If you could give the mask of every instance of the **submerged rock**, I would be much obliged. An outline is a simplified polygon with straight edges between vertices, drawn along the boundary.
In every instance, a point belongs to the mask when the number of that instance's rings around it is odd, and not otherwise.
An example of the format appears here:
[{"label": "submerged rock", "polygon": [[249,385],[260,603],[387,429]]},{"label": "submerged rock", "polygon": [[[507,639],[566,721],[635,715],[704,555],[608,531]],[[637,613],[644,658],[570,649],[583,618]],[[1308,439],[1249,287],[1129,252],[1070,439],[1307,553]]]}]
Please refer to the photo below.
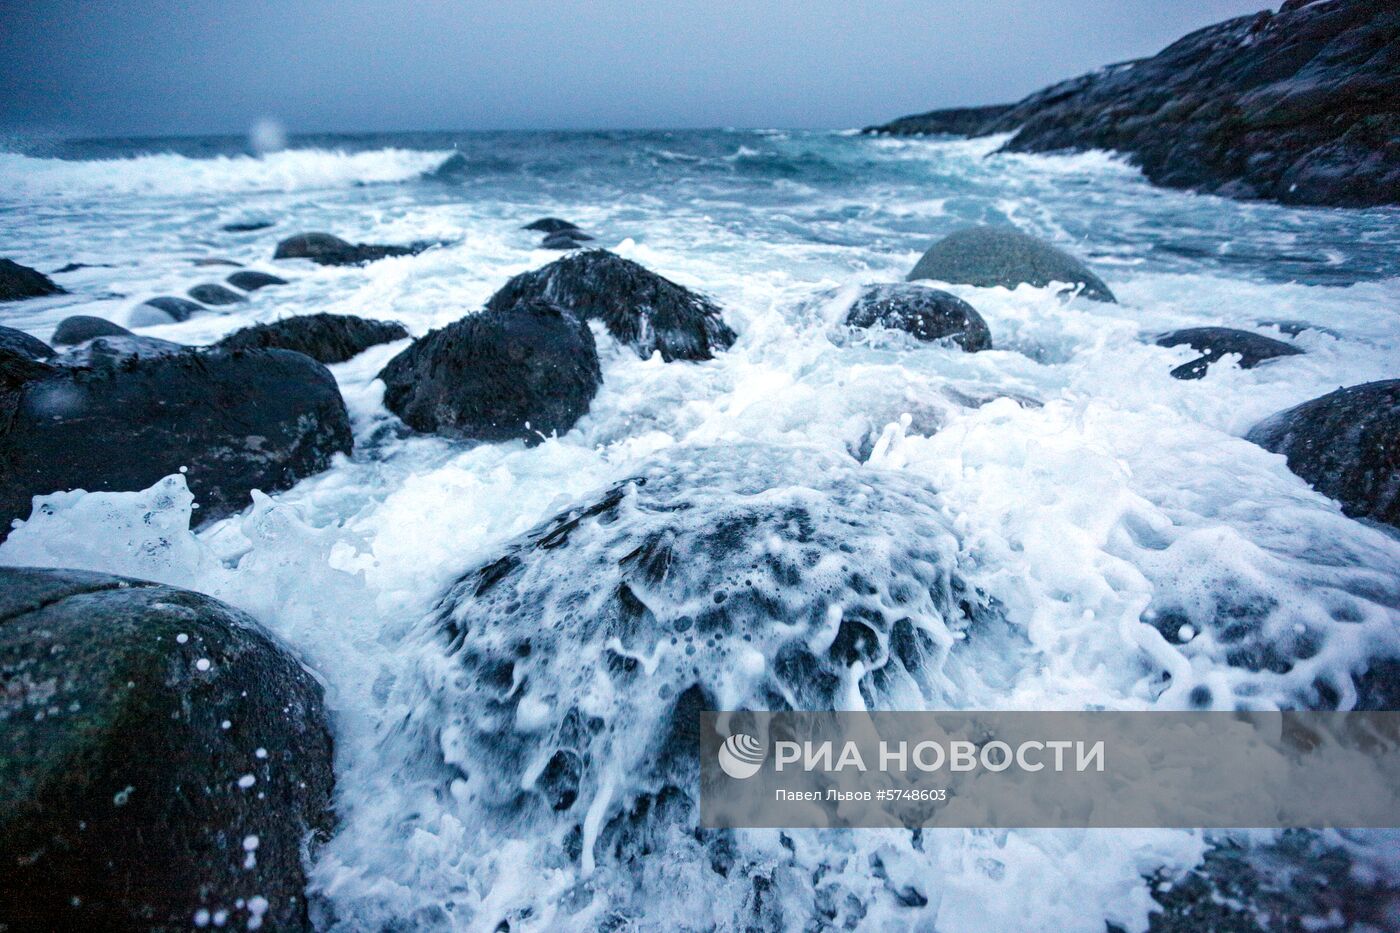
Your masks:
[{"label": "submerged rock", "polygon": [[530,445],[553,433],[565,434],[586,411],[602,380],[594,339],[587,325],[550,302],[535,298],[502,309],[488,310],[467,317],[419,339],[393,359],[380,374],[386,385],[385,405],[415,430],[489,441],[523,439]]},{"label": "submerged rock", "polygon": [[[164,323],[184,321],[205,309],[201,305],[188,299],[172,296],[159,296],[147,300],[133,310],[130,320],[134,326],[147,326]],[[154,312],[146,309],[154,309]]]},{"label": "submerged rock", "polygon": [[227,232],[233,232],[237,233],[258,231],[270,228],[275,225],[273,221],[263,220],[252,220],[254,221],[235,222],[224,225],[221,229]]},{"label": "submerged rock", "polygon": [[708,299],[662,277],[636,263],[599,248],[569,255],[541,268],[514,277],[487,301],[488,310],[505,310],[521,302],[543,297],[583,319],[601,319],[615,338],[633,348],[644,360],[659,350],[664,360],[705,360],[732,345],[736,336],[723,320],[720,308]]},{"label": "submerged rock", "polygon": [[237,929],[308,930],[302,850],[331,831],[332,744],[319,683],[245,614],[206,596],[159,584],[79,571],[0,568],[0,726],[6,737],[0,748],[0,916],[15,929],[174,930],[200,925],[197,917],[218,914]]},{"label": "submerged rock", "polygon": [[230,275],[225,281],[245,291],[255,291],[264,287],[288,284],[287,280],[264,272],[256,271],[240,271]]},{"label": "submerged rock", "polygon": [[107,263],[96,263],[70,262],[52,272],[51,274],[65,274],[89,268],[114,268],[113,264]]},{"label": "submerged rock", "polygon": [[188,290],[188,294],[196,300],[206,305],[217,306],[229,305],[248,301],[244,296],[216,283],[206,283],[195,286]]},{"label": "submerged rock", "polygon": [[75,315],[64,319],[57,327],[51,339],[53,344],[59,346],[76,345],[101,336],[132,336],[132,331],[106,319],[87,315]]},{"label": "submerged rock", "polygon": [[1400,380],[1387,380],[1344,388],[1278,413],[1259,423],[1248,432],[1246,439],[1287,458],[1288,467],[1322,493],[1340,502],[1344,513],[1353,517],[1365,517],[1400,528]]},{"label": "submerged rock", "polygon": [[956,231],[930,247],[909,274],[908,281],[930,279],[956,284],[967,284],[979,287],[1002,287],[1013,289],[1022,283],[1043,288],[1054,281],[1082,286],[1080,294],[1095,301],[1113,302],[1117,300],[1100,278],[1079,260],[1049,243],[1009,227],[981,226]]},{"label": "submerged rock", "polygon": [[192,264],[196,266],[203,267],[223,266],[241,268],[243,264],[229,259],[218,257],[205,257],[192,260]]},{"label": "submerged rock", "polygon": [[1261,320],[1257,322],[1259,326],[1273,328],[1290,337],[1296,337],[1305,332],[1311,330],[1339,339],[1342,335],[1335,330],[1324,326],[1316,325],[1303,320],[1284,319],[1286,320]]},{"label": "submerged rock", "polygon": [[405,246],[368,244],[353,244],[327,233],[313,232],[292,236],[278,243],[273,259],[305,258],[321,265],[358,265],[390,257],[416,255],[431,244],[421,243]]},{"label": "submerged rock", "polygon": [[41,272],[0,257],[0,302],[16,301],[29,298],[64,293],[63,289]]},{"label": "submerged rock", "polygon": [[863,328],[880,327],[904,331],[922,341],[950,340],[968,352],[990,349],[992,345],[990,333],[984,320],[973,307],[950,293],[929,287],[912,284],[884,284],[865,287],[853,304],[845,319],[847,326]]},{"label": "submerged rock", "polygon": [[345,362],[372,346],[407,338],[410,334],[401,323],[362,319],[352,316],[320,313],[311,315],[301,315],[240,329],[217,342],[215,347],[227,349],[250,348],[279,348],[299,352],[326,364]]},{"label": "submerged rock", "polygon": [[13,328],[0,325],[0,347],[25,357],[30,360],[41,361],[46,360],[54,356],[56,351],[47,344],[23,331]]},{"label": "submerged rock", "polygon": [[1238,355],[1240,368],[1249,369],[1268,359],[1304,353],[1301,349],[1273,338],[1242,330],[1219,327],[1200,327],[1179,330],[1159,336],[1155,342],[1158,346],[1171,347],[1187,345],[1203,355],[1172,370],[1171,375],[1175,379],[1189,380],[1200,379],[1205,375],[1210,365],[1227,355]]},{"label": "submerged rock", "polygon": [[582,240],[591,240],[591,237],[577,237],[571,236],[567,233],[548,235],[541,242],[541,248],[556,250],[567,250],[583,248]]},{"label": "submerged rock", "polygon": [[522,229],[542,232],[552,234],[572,230],[579,230],[578,226],[569,221],[554,217],[545,217],[536,220],[522,227]]},{"label": "submerged rock", "polygon": [[198,502],[200,521],[216,520],[245,508],[250,490],[277,491],[326,468],[335,452],[349,453],[352,443],[348,414],[333,377],[322,365],[301,354],[281,350],[207,351],[187,349],[176,353],[95,355],[85,365],[56,366],[34,363],[0,389],[0,461],[8,466],[0,475],[0,539],[7,535],[11,519],[28,517],[32,497],[60,490],[140,490],[183,468]]}]

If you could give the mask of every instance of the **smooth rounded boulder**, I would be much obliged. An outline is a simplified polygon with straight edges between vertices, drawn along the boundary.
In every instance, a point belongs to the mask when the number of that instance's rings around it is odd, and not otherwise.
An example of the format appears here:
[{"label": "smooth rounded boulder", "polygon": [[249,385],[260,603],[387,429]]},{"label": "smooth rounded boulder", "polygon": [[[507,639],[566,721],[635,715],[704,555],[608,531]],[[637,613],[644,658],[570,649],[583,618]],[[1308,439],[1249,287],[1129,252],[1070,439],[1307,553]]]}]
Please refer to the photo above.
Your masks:
[{"label": "smooth rounded boulder", "polygon": [[81,365],[50,366],[9,355],[0,358],[0,463],[0,538],[7,536],[11,521],[28,517],[33,497],[63,490],[130,491],[145,489],[161,478],[184,469],[199,506],[196,516],[202,523],[234,514],[247,506],[251,489],[274,492],[325,469],[335,453],[348,453],[353,445],[348,415],[334,378],[323,365],[301,354],[282,350],[203,351],[190,348],[173,353],[96,355]]},{"label": "smooth rounded boulder", "polygon": [[213,306],[221,306],[235,304],[247,301],[246,297],[222,285],[215,283],[204,283],[190,288],[187,293],[190,297],[203,304]]},{"label": "smooth rounded boulder", "polygon": [[345,362],[372,346],[404,339],[411,336],[401,323],[364,319],[352,316],[320,313],[311,315],[300,315],[241,329],[220,340],[215,346],[224,349],[257,348],[278,348],[299,352],[326,364]]},{"label": "smooth rounded boulder", "polygon": [[585,320],[599,318],[616,339],[632,348],[644,360],[659,351],[665,361],[711,359],[717,351],[729,348],[737,337],[724,321],[719,307],[709,300],[631,261],[599,248],[574,253],[538,269],[515,276],[486,302],[488,310],[504,310],[541,297]]},{"label": "smooth rounded boulder", "polygon": [[172,296],[159,296],[147,300],[133,309],[129,320],[135,326],[148,326],[174,322],[181,322],[204,310],[201,305],[188,299]]},{"label": "smooth rounded boulder", "polygon": [[126,328],[106,319],[88,315],[75,315],[64,319],[56,328],[50,341],[57,346],[69,346],[79,344],[102,336],[132,336],[132,332]]},{"label": "smooth rounded boulder", "polygon": [[231,274],[226,280],[230,284],[242,290],[251,292],[266,287],[287,284],[287,280],[268,273],[252,270],[246,270]]},{"label": "smooth rounded boulder", "polygon": [[523,226],[522,229],[541,232],[549,234],[555,234],[560,232],[579,229],[577,225],[569,221],[555,217],[543,217]]},{"label": "smooth rounded boulder", "polygon": [[54,356],[56,351],[46,343],[21,330],[0,325],[0,349],[5,349],[31,360],[41,361],[46,360]]},{"label": "smooth rounded boulder", "polygon": [[1237,355],[1240,368],[1250,369],[1267,360],[1279,357],[1303,354],[1303,350],[1282,341],[1262,335],[1237,329],[1220,327],[1201,327],[1184,329],[1161,335],[1155,341],[1156,345],[1164,347],[1188,346],[1203,355],[1174,369],[1169,373],[1174,379],[1193,380],[1203,378],[1210,365],[1227,355]]},{"label": "smooth rounded boulder", "polygon": [[1009,227],[980,226],[956,231],[929,248],[907,277],[909,281],[928,279],[956,284],[1013,289],[1022,283],[1042,288],[1054,282],[1081,286],[1079,294],[1096,301],[1117,302],[1115,297],[1104,282],[1081,261],[1049,243]]},{"label": "smooth rounded boulder", "polygon": [[546,300],[531,299],[502,310],[487,310],[464,318],[419,339],[392,360],[378,376],[386,383],[385,405],[415,430],[486,441],[522,439],[533,446],[552,433],[565,434],[587,411],[602,379],[593,335],[585,323]]},{"label": "smooth rounded boulder", "polygon": [[239,929],[308,930],[302,849],[313,848],[331,832],[332,748],[320,684],[249,616],[213,599],[169,586],[89,572],[0,567],[0,807],[0,916],[12,929],[169,930],[218,925]]},{"label": "smooth rounded boulder", "polygon": [[7,259],[0,258],[0,302],[8,302],[63,293],[67,291],[40,272]]},{"label": "smooth rounded boulder", "polygon": [[1320,492],[1340,502],[1346,516],[1370,519],[1400,528],[1400,380],[1387,380],[1343,388],[1273,415],[1251,428],[1245,439],[1286,457],[1289,468]]},{"label": "smooth rounded boulder", "polygon": [[845,319],[845,325],[860,328],[885,328],[903,331],[922,341],[948,340],[969,352],[991,349],[992,343],[989,329],[984,319],[972,306],[948,292],[917,284],[882,284],[865,287],[853,303]]},{"label": "smooth rounded boulder", "polygon": [[413,255],[427,248],[427,244],[417,244],[406,246],[367,244],[353,244],[340,238],[324,232],[310,232],[296,235],[282,240],[275,250],[273,259],[287,259],[304,258],[321,265],[359,265],[389,257]]}]

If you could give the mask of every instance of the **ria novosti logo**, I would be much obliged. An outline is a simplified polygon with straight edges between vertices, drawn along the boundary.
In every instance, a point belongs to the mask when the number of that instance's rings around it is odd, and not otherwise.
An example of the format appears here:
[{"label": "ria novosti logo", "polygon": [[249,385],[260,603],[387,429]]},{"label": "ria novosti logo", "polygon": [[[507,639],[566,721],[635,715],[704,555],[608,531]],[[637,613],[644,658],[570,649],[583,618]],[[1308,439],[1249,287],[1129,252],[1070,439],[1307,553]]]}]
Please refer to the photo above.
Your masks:
[{"label": "ria novosti logo", "polygon": [[742,780],[754,776],[761,768],[767,756],[767,746],[752,736],[742,733],[735,733],[727,738],[718,750],[718,760],[721,768],[729,777]]}]

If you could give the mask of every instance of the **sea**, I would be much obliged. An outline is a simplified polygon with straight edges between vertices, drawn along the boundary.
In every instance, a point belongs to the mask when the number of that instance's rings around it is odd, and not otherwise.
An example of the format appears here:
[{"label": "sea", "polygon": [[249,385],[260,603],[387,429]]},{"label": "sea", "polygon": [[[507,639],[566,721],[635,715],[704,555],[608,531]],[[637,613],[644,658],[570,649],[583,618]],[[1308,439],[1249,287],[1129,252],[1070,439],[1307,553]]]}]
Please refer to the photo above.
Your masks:
[{"label": "sea", "polygon": [[[1400,655],[1400,538],[1393,529],[1355,520],[1243,435],[1265,416],[1345,386],[1400,376],[1400,209],[1293,208],[1158,188],[1113,153],[1000,154],[1001,138],[880,138],[855,131],[702,131],[293,135],[279,151],[254,152],[245,137],[76,141],[17,139],[0,142],[0,255],[50,273],[69,293],[0,306],[0,322],[47,340],[63,317],[87,313],[125,324],[141,301],[224,278],[227,260],[289,279],[238,304],[137,333],[201,345],[251,323],[318,311],[403,322],[415,337],[474,313],[510,277],[559,258],[522,226],[546,214],[576,222],[601,246],[714,299],[739,339],[707,362],[646,360],[598,330],[603,386],[574,429],[539,443],[478,444],[409,432],[384,408],[377,373],[408,341],[380,346],[332,368],[355,426],[355,452],[285,492],[254,492],[245,513],[191,530],[198,509],[178,471],[144,491],[57,491],[0,546],[0,564],[77,567],[157,580],[208,593],[247,611],[300,657],[324,685],[336,746],[336,834],[308,855],[312,915],[323,930],[789,929],[1145,931],[1161,886],[1190,875],[1215,845],[1269,846],[1278,833],[1165,830],[697,831],[693,813],[642,807],[637,764],[620,742],[593,744],[576,810],[523,818],[469,790],[483,782],[527,792],[545,764],[495,754],[460,718],[472,688],[428,631],[448,588],[543,521],[658,463],[679,496],[732,497],[757,475],[789,487],[854,482],[873,492],[844,511],[860,554],[911,543],[935,516],[955,546],[942,552],[1003,620],[975,641],[981,664],[933,672],[899,695],[898,708],[1055,710],[1301,707],[1318,681],[1335,685],[1341,706],[1356,702],[1349,678],[1377,654]],[[987,319],[994,349],[976,353],[843,327],[843,313],[863,285],[900,281],[939,237],[971,224],[1010,224],[1084,258],[1119,297],[1114,305],[1047,288],[946,286]],[[523,691],[519,730],[537,730],[582,707],[612,736],[658,727],[674,697],[645,685],[615,696],[588,686],[613,648],[606,627],[579,626]],[[1195,382],[1168,375],[1195,353],[1152,343],[1162,331],[1217,324],[1279,337],[1306,352],[1244,370],[1226,358]],[[360,243],[439,242],[422,254],[345,268],[271,259],[279,239],[320,230]],[[687,671],[713,694],[751,705],[774,660],[751,652],[737,681],[731,653],[691,642]],[[1400,835],[1378,831],[1321,833],[1360,880],[1400,882]],[[852,688],[832,705],[857,709],[885,695]],[[627,845],[600,829],[621,820],[645,825]],[[1341,916],[1319,900],[1309,928],[1327,929]],[[588,566],[558,567],[559,587],[590,576]],[[919,501],[918,515],[878,503]]]}]

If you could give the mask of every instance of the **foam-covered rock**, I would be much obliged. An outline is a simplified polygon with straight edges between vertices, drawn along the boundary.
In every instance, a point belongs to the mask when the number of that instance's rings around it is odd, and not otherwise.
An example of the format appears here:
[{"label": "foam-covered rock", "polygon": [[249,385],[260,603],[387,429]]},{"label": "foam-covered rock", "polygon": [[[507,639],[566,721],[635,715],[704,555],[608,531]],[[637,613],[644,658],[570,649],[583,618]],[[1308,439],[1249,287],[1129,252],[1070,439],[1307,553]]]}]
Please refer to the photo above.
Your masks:
[{"label": "foam-covered rock", "polygon": [[1368,518],[1400,528],[1400,380],[1387,380],[1344,388],[1278,413],[1259,423],[1248,432],[1247,439],[1273,452],[1285,455],[1289,468],[1322,493],[1339,501],[1347,516]]},{"label": "foam-covered rock", "polygon": [[98,337],[68,349],[48,361],[56,366],[81,367],[111,367],[131,359],[151,359],[188,352],[192,348],[187,345],[152,337],[134,335]]},{"label": "foam-covered rock", "polygon": [[1010,227],[981,226],[955,231],[929,248],[908,276],[909,282],[924,279],[983,287],[1003,287],[1012,289],[1021,284],[1043,287],[1055,282],[1079,286],[1082,296],[1095,300],[1109,302],[1117,301],[1111,291],[1084,263],[1055,246]]},{"label": "foam-covered rock", "polygon": [[188,290],[190,297],[203,304],[213,306],[221,306],[235,304],[247,301],[246,297],[222,285],[215,283],[204,283],[193,287]]},{"label": "foam-covered rock", "polygon": [[547,301],[532,298],[502,310],[485,310],[421,337],[392,360],[380,374],[386,385],[385,405],[416,430],[487,441],[522,439],[533,445],[552,433],[566,433],[586,411],[602,379],[593,335],[585,323]]},{"label": "foam-covered rock", "polygon": [[57,327],[51,339],[55,346],[66,346],[79,344],[98,337],[107,336],[132,336],[132,332],[126,328],[106,319],[88,315],[75,315],[64,319]]},{"label": "foam-covered rock", "polygon": [[141,581],[77,571],[0,568],[0,727],[0,914],[13,929],[188,930],[217,913],[231,929],[308,930],[302,851],[331,830],[332,744],[318,682],[249,617],[213,599],[188,591]]},{"label": "foam-covered rock", "polygon": [[0,347],[23,356],[29,359],[40,361],[49,359],[55,355],[55,350],[44,342],[23,331],[13,328],[0,325]]},{"label": "foam-covered rock", "polygon": [[364,319],[352,316],[320,313],[311,315],[301,315],[243,328],[223,338],[214,346],[226,349],[251,348],[279,348],[303,353],[323,363],[329,364],[345,362],[372,346],[407,338],[410,334],[401,323]]},{"label": "foam-covered rock", "polygon": [[861,328],[885,328],[903,331],[922,341],[949,340],[969,352],[990,349],[992,345],[990,332],[985,321],[973,307],[950,293],[922,285],[901,283],[866,286],[854,301],[845,319],[845,325]]},{"label": "foam-covered rock", "polygon": [[7,302],[55,294],[64,293],[65,289],[59,286],[41,272],[0,257],[0,302]]},{"label": "foam-covered rock", "polygon": [[273,259],[287,259],[304,258],[321,265],[358,265],[390,257],[413,255],[427,248],[429,244],[421,243],[406,246],[371,244],[353,244],[325,232],[311,232],[296,235],[282,240],[275,250]]},{"label": "foam-covered rock", "polygon": [[1184,329],[1161,335],[1154,341],[1158,346],[1171,347],[1186,345],[1203,355],[1170,371],[1173,378],[1186,380],[1200,379],[1205,375],[1210,365],[1228,355],[1238,356],[1238,366],[1247,370],[1267,360],[1283,356],[1298,355],[1304,352],[1300,348],[1276,339],[1248,331],[1221,327],[1200,327]]},{"label": "foam-covered rock", "polygon": [[85,365],[59,366],[32,363],[16,376],[0,381],[0,472],[0,538],[8,533],[10,520],[28,517],[32,497],[62,490],[143,490],[163,477],[183,469],[200,506],[198,517],[207,522],[244,509],[253,488],[271,493],[326,468],[335,452],[349,453],[352,442],[348,414],[334,379],[322,365],[301,354],[281,350],[205,351],[186,349],[180,352],[92,357]]},{"label": "foam-covered rock", "polygon": [[605,250],[593,249],[571,254],[541,268],[515,276],[488,300],[487,309],[505,310],[521,302],[544,297],[582,319],[601,319],[615,338],[633,348],[644,359],[659,351],[664,360],[704,360],[733,345],[735,337],[715,303],[637,264]]},{"label": "foam-covered rock", "polygon": [[184,321],[204,310],[203,306],[189,299],[173,296],[159,296],[147,300],[133,309],[129,320],[135,326],[147,326]]},{"label": "foam-covered rock", "polygon": [[247,270],[234,273],[227,277],[226,282],[242,290],[251,292],[266,287],[287,284],[287,280],[268,273],[251,270]]}]

